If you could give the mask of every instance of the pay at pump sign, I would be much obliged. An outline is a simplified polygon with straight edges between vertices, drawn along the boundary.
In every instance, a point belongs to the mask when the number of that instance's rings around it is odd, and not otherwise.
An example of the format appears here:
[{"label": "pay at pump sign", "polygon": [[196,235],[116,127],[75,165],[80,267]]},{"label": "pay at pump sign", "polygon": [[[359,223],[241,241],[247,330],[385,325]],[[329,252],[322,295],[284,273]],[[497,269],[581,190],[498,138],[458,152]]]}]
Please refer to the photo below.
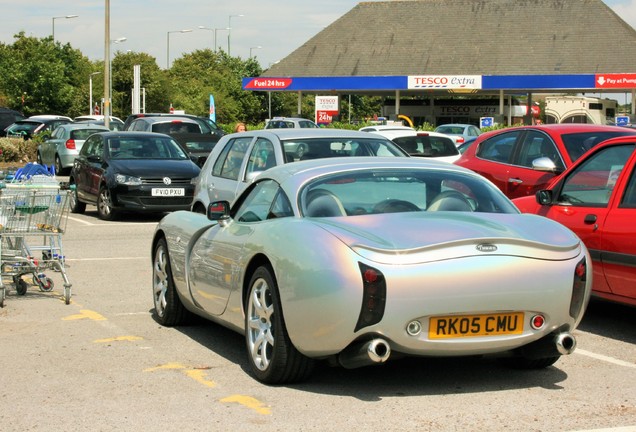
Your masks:
[{"label": "pay at pump sign", "polygon": [[338,96],[316,96],[315,105],[315,122],[318,124],[324,125],[332,123],[333,117],[339,114],[339,101]]}]

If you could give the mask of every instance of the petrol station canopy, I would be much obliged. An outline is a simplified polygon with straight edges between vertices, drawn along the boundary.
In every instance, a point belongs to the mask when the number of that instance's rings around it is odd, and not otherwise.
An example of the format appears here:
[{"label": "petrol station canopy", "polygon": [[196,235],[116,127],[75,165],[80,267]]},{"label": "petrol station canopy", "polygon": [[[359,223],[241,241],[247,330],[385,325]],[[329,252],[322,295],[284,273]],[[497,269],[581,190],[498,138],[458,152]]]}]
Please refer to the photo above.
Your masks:
[{"label": "petrol station canopy", "polygon": [[462,93],[496,94],[523,93],[576,92],[613,93],[631,91],[633,100],[636,87],[636,30],[625,22],[600,0],[407,0],[399,1],[362,2],[258,77],[243,78],[244,90],[384,94],[408,95]]}]

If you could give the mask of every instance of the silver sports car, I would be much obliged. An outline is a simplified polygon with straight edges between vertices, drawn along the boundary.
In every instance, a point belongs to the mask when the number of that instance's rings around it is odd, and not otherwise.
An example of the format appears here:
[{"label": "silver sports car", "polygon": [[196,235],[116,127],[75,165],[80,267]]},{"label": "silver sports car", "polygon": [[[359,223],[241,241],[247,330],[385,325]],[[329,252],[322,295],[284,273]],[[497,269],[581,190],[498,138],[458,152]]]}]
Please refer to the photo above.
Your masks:
[{"label": "silver sports car", "polygon": [[178,325],[196,314],[244,334],[250,367],[257,379],[268,384],[287,383],[307,379],[315,362],[323,359],[348,368],[384,363],[392,356],[461,356],[491,354],[518,368],[543,368],[551,365],[562,355],[571,353],[577,344],[571,333],[580,321],[590,297],[592,261],[585,246],[570,230],[544,217],[520,213],[494,185],[473,172],[451,164],[422,159],[349,157],[290,163],[262,172],[230,208],[229,202],[212,202],[206,215],[185,211],[174,212],[161,219],[152,242],[153,294],[157,321],[166,326]]}]

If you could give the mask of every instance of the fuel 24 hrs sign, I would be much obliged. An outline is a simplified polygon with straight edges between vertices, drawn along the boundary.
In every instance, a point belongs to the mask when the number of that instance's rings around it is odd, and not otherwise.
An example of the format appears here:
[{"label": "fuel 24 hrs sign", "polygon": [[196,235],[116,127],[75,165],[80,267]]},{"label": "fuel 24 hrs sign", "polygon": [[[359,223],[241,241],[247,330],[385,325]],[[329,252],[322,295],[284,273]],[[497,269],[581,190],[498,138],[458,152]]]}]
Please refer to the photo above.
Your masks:
[{"label": "fuel 24 hrs sign", "polygon": [[315,122],[320,125],[327,125],[333,122],[333,117],[339,114],[339,96],[316,96],[315,103]]}]

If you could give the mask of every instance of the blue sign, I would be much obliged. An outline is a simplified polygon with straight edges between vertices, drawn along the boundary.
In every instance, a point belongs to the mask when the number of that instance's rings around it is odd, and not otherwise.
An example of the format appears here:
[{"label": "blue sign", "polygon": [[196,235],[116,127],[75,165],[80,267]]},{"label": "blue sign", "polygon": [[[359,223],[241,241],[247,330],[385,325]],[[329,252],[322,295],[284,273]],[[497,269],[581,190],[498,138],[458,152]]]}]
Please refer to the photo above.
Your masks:
[{"label": "blue sign", "polygon": [[492,117],[481,117],[480,120],[480,128],[485,128],[494,126],[494,118]]},{"label": "blue sign", "polygon": [[615,119],[615,124],[618,126],[626,126],[630,124],[630,117],[628,116],[616,116]]}]

